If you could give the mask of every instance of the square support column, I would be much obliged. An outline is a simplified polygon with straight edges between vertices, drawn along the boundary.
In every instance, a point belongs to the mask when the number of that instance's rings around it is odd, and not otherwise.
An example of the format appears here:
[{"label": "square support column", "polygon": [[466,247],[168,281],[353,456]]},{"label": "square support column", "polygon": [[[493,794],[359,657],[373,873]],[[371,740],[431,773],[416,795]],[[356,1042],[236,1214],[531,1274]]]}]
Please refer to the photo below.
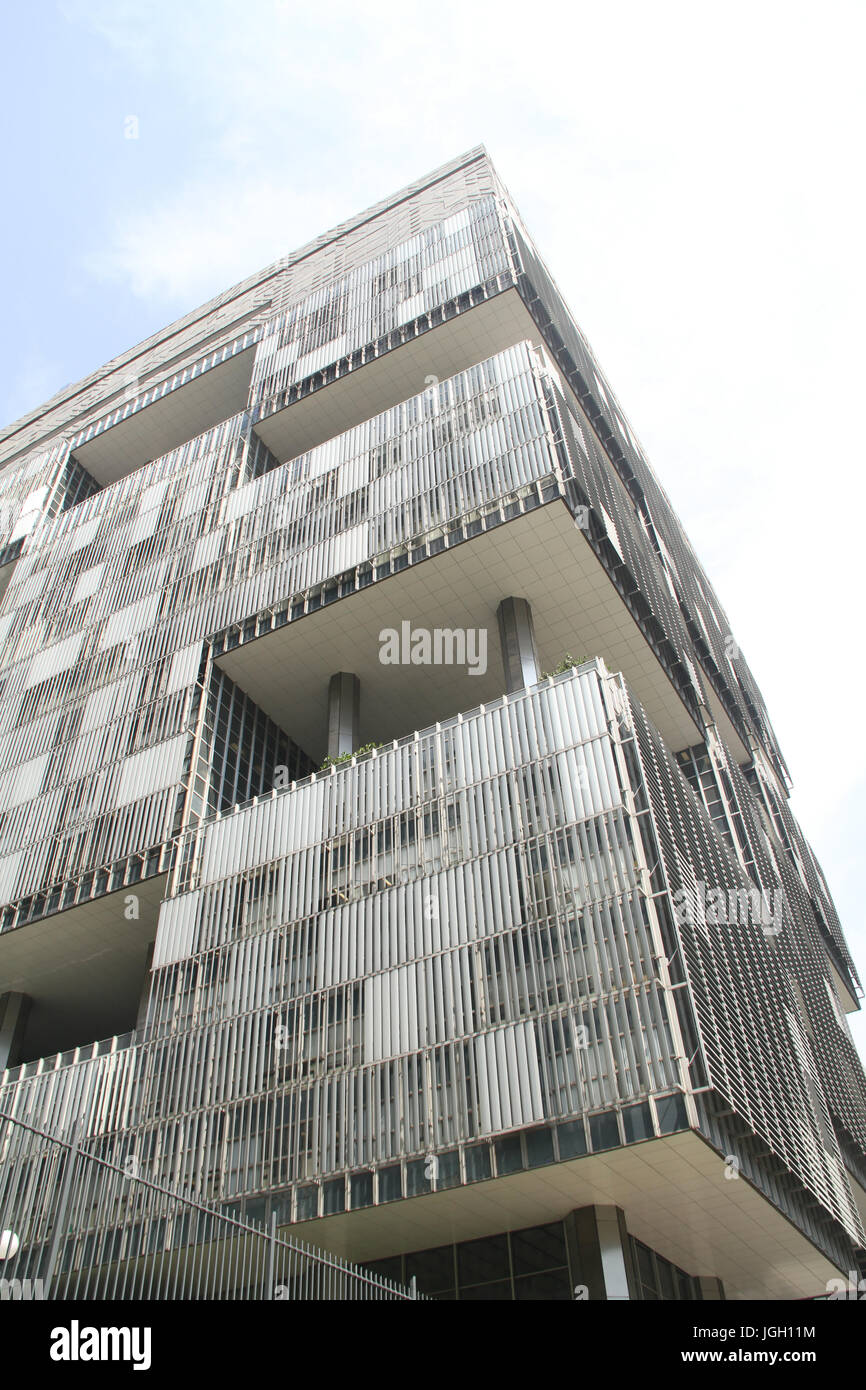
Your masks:
[{"label": "square support column", "polygon": [[539,679],[539,666],[531,607],[527,600],[509,596],[500,602],[497,613],[505,677],[506,691],[511,693],[537,684]]},{"label": "square support column", "polygon": [[345,672],[337,672],[330,677],[328,695],[329,708],[328,727],[328,754],[332,759],[355,751],[359,744],[360,702],[360,682],[357,675]]},{"label": "square support column", "polygon": [[0,1072],[7,1068],[18,1065],[29,1013],[32,1001],[29,995],[15,992],[8,992],[0,996]]},{"label": "square support column", "polygon": [[138,1011],[135,1026],[136,1030],[143,1030],[147,1021],[147,1012],[150,995],[151,977],[151,971],[155,945],[155,940],[150,942],[146,950],[144,976],[139,1001]]},{"label": "square support column", "polygon": [[624,1213],[617,1206],[595,1205],[574,1210],[565,1220],[572,1270],[576,1272],[576,1283],[583,1286],[590,1301],[626,1301],[634,1297],[635,1288],[630,1246]]}]

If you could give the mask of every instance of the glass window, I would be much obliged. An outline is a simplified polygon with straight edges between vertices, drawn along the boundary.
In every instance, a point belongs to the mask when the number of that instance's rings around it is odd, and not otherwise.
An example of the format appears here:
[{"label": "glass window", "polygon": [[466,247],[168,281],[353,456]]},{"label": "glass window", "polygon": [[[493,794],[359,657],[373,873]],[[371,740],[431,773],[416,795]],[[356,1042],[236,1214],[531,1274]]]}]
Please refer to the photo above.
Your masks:
[{"label": "glass window", "polygon": [[624,1108],[623,1113],[624,1130],[627,1143],[653,1137],[652,1119],[648,1102]]},{"label": "glass window", "polygon": [[459,1283],[462,1291],[464,1285],[472,1285],[509,1277],[509,1261],[507,1236],[503,1234],[460,1244],[458,1250]]},{"label": "glass window", "polygon": [[431,1192],[431,1184],[428,1175],[428,1159],[420,1159],[408,1163],[406,1169],[406,1197],[427,1193]]},{"label": "glass window", "polygon": [[554,1162],[553,1139],[551,1130],[547,1128],[530,1130],[525,1133],[525,1140],[528,1166],[532,1167]]},{"label": "glass window", "polygon": [[307,1185],[297,1189],[296,1197],[297,1221],[315,1218],[318,1214],[318,1196],[319,1188],[315,1185]]},{"label": "glass window", "polygon": [[415,1276],[420,1291],[426,1293],[435,1293],[445,1291],[454,1287],[454,1246],[448,1245],[432,1249],[414,1252],[405,1257],[405,1278],[407,1283]]},{"label": "glass window", "polygon": [[380,1169],[378,1173],[378,1199],[380,1203],[399,1199],[402,1195],[401,1168],[399,1164],[386,1168]]},{"label": "glass window", "polygon": [[563,1268],[558,1270],[521,1277],[514,1280],[514,1296],[516,1300],[570,1301],[572,1294],[568,1269]]},{"label": "glass window", "polygon": [[467,1287],[461,1285],[459,1296],[460,1301],[510,1301],[512,1297],[512,1288],[510,1279]]},{"label": "glass window", "polygon": [[557,1127],[560,1159],[563,1160],[584,1155],[587,1151],[586,1137],[583,1119],[561,1123]]},{"label": "glass window", "polygon": [[662,1298],[666,1300],[675,1300],[677,1296],[673,1274],[673,1267],[664,1259],[657,1255],[656,1260],[659,1276],[660,1289]]},{"label": "glass window", "polygon": [[515,1277],[566,1265],[567,1261],[565,1235],[562,1222],[557,1222],[549,1225],[534,1227],[511,1233],[511,1250],[513,1270]]},{"label": "glass window", "polygon": [[688,1124],[684,1099],[680,1092],[670,1095],[655,1098],[655,1102],[659,1128],[660,1133],[669,1133],[688,1128]]},{"label": "glass window", "polygon": [[351,1175],[350,1179],[351,1199],[352,1210],[371,1205],[373,1200],[373,1178],[371,1172],[365,1172]]},{"label": "glass window", "polygon": [[280,1226],[290,1224],[292,1220],[291,1209],[291,1194],[276,1195],[272,1200],[277,1218],[277,1225]]},{"label": "glass window", "polygon": [[496,1161],[498,1174],[502,1175],[522,1170],[523,1162],[521,1139],[519,1134],[512,1134],[495,1142]]},{"label": "glass window", "polygon": [[323,1214],[327,1215],[339,1213],[345,1211],[345,1181],[341,1178],[324,1183]]},{"label": "glass window", "polygon": [[368,1271],[379,1276],[399,1283],[403,1283],[402,1256],[395,1256],[368,1263],[364,1266]]},{"label": "glass window", "polygon": [[[436,1186],[437,1190],[459,1185],[460,1181],[459,1151],[455,1151],[438,1155],[438,1167],[436,1171]],[[429,1184],[426,1190],[429,1190]]]},{"label": "glass window", "polygon": [[465,1148],[464,1154],[466,1178],[467,1182],[482,1180],[491,1176],[491,1162],[489,1146],[485,1144]]},{"label": "glass window", "polygon": [[641,1287],[642,1297],[646,1299],[658,1299],[658,1294],[656,1288],[656,1277],[652,1252],[640,1242],[634,1240],[633,1245]]},{"label": "glass window", "polygon": [[593,1151],[599,1151],[609,1149],[620,1144],[619,1130],[616,1113],[611,1111],[602,1114],[591,1116],[589,1120],[590,1135]]}]

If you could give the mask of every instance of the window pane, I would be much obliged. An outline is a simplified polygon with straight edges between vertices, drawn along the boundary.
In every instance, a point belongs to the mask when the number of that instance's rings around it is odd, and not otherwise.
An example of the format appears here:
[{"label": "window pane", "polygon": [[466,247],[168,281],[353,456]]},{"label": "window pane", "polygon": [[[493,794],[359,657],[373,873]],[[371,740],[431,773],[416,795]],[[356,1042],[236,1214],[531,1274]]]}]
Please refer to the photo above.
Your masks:
[{"label": "window pane", "polygon": [[518,1278],[514,1282],[515,1298],[522,1301],[529,1300],[564,1301],[572,1299],[572,1293],[567,1268]]},{"label": "window pane", "polygon": [[661,1297],[666,1300],[673,1300],[677,1298],[673,1275],[673,1270],[669,1263],[657,1255],[656,1260],[659,1274]]},{"label": "window pane", "polygon": [[565,1265],[567,1261],[565,1237],[562,1223],[555,1223],[511,1233],[511,1247],[513,1268],[515,1276],[522,1275]]},{"label": "window pane", "polygon": [[373,1200],[373,1192],[372,1173],[353,1174],[350,1179],[351,1191],[351,1204],[353,1209],[371,1205]]},{"label": "window pane", "polygon": [[316,1217],[318,1213],[318,1187],[314,1185],[297,1188],[297,1217],[299,1221]]},{"label": "window pane", "polygon": [[497,1282],[469,1287],[461,1286],[459,1296],[460,1301],[475,1301],[512,1300],[512,1293],[510,1279]]},{"label": "window pane", "polygon": [[438,1163],[436,1170],[436,1184],[437,1190],[458,1185],[460,1180],[459,1152],[453,1152],[437,1155]]},{"label": "window pane", "polygon": [[544,1127],[544,1129],[526,1131],[525,1137],[527,1157],[529,1167],[540,1166],[554,1161],[552,1131]]},{"label": "window pane", "polygon": [[500,1175],[522,1170],[523,1162],[520,1134],[515,1134],[496,1141],[495,1146],[497,1170]]},{"label": "window pane", "polygon": [[651,1288],[655,1288],[655,1275],[650,1251],[638,1242],[634,1243],[639,1275],[642,1283]]},{"label": "window pane", "polygon": [[591,1116],[589,1120],[590,1135],[593,1151],[599,1151],[618,1146],[620,1142],[616,1112],[607,1112],[602,1114]]},{"label": "window pane", "polygon": [[432,1249],[414,1252],[406,1256],[406,1267],[405,1276],[407,1283],[414,1275],[417,1279],[419,1289],[423,1292],[434,1292],[446,1290],[454,1286],[454,1246],[448,1245]]},{"label": "window pane", "polygon": [[628,1107],[623,1110],[623,1117],[626,1142],[635,1142],[642,1139],[653,1137],[652,1121],[648,1101],[640,1104]]},{"label": "window pane", "polygon": [[491,1177],[491,1164],[490,1151],[488,1145],[482,1145],[466,1148],[464,1153],[467,1183]]},{"label": "window pane", "polygon": [[323,1211],[325,1215],[339,1213],[345,1211],[345,1184],[343,1178],[324,1183]]},{"label": "window pane", "polygon": [[428,1159],[414,1160],[407,1164],[407,1175],[406,1190],[407,1196],[411,1196],[428,1193],[432,1190],[429,1176]]},{"label": "window pane", "polygon": [[587,1146],[583,1120],[575,1120],[560,1124],[557,1128],[560,1158],[565,1159],[581,1156],[587,1153]]},{"label": "window pane", "polygon": [[507,1237],[503,1235],[463,1243],[458,1248],[459,1286],[485,1282],[507,1277],[509,1273]]},{"label": "window pane", "polygon": [[378,1199],[380,1203],[398,1199],[402,1196],[401,1171],[400,1164],[379,1170],[378,1177]]},{"label": "window pane", "polygon": [[368,1263],[363,1267],[372,1273],[399,1283],[403,1283],[402,1264],[402,1257],[396,1256]]},{"label": "window pane", "polygon": [[660,1133],[671,1133],[688,1127],[684,1100],[681,1094],[677,1093],[672,1095],[656,1098],[655,1102],[658,1119]]}]

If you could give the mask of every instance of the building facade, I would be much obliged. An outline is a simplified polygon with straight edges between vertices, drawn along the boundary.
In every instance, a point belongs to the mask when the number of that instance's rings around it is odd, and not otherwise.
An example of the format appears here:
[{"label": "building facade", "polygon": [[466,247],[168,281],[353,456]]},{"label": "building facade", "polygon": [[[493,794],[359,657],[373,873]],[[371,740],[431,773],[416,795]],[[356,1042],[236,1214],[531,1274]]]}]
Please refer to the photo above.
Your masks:
[{"label": "building facade", "polygon": [[[0,1121],[56,1140],[78,1125],[83,1150],[242,1221],[263,1221],[439,1298],[808,1298],[858,1266],[866,1207],[866,1081],[845,1019],[862,993],[823,875],[788,806],[788,774],[761,697],[715,593],[619,406],[484,151],[478,148],[236,287],[58,396],[0,435]],[[115,1195],[110,1213],[96,1201],[69,1261],[94,1259],[94,1231],[132,1227]],[[120,1242],[112,1261],[138,1258]]]}]

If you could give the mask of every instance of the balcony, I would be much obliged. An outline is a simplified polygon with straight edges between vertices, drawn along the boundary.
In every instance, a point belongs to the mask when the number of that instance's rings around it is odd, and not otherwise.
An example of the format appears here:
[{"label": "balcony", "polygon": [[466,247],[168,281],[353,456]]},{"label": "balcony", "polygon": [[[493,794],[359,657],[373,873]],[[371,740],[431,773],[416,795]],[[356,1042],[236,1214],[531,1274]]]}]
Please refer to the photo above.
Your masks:
[{"label": "balcony", "polygon": [[159,907],[165,891],[166,873],[145,879],[0,934],[0,975],[3,990],[25,995],[32,1001],[18,1058],[21,1063],[58,1054],[71,1054],[97,1045],[92,1040],[128,1033],[135,1026],[148,977],[149,947],[156,935]]},{"label": "balcony", "polygon": [[130,383],[128,400],[88,425],[71,439],[70,452],[100,486],[107,486],[201,434],[219,422],[246,410],[256,345],[261,336],[261,327],[254,327],[240,337],[216,349],[168,377],[151,384]]}]

